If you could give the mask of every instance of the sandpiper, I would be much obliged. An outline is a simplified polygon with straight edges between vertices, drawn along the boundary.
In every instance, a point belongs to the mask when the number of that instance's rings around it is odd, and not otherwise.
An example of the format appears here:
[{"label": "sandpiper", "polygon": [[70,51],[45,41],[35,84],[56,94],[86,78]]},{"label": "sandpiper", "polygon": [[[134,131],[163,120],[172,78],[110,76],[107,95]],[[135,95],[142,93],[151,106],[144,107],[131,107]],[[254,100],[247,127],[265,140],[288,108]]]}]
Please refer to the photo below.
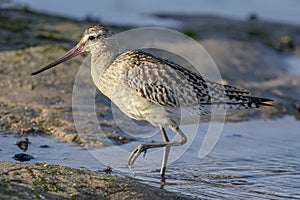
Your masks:
[{"label": "sandpiper", "polygon": [[[248,91],[232,86],[224,85],[210,81],[204,77],[170,61],[159,58],[139,50],[132,50],[121,53],[118,52],[118,44],[111,29],[102,25],[96,25],[87,29],[84,33],[79,43],[64,55],[55,61],[32,73],[34,75],[49,69],[82,53],[91,53],[92,78],[98,89],[105,95],[127,115],[136,120],[145,120],[157,127],[159,127],[163,137],[163,142],[147,144],[140,144],[131,154],[128,161],[128,166],[133,165],[135,161],[142,152],[146,153],[147,149],[154,148],[164,147],[164,152],[160,174],[162,178],[164,177],[169,153],[171,146],[179,146],[185,144],[187,140],[186,136],[179,127],[181,123],[192,123],[199,122],[199,118],[193,119],[192,115],[203,117],[210,116],[210,112],[212,105],[227,110],[235,110],[253,108],[270,105],[271,99],[252,96]],[[178,135],[180,139],[170,141],[165,131],[164,127],[168,127]],[[182,116],[182,110],[186,110],[190,114],[191,109],[193,114],[188,117]]]}]

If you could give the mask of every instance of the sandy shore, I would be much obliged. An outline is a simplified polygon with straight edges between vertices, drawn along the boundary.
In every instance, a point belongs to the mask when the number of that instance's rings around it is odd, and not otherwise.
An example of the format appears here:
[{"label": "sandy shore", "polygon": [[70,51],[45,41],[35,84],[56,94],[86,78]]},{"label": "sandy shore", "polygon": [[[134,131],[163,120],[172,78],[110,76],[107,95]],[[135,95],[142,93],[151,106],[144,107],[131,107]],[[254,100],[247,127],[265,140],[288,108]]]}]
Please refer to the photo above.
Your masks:
[{"label": "sandy shore", "polygon": [[99,173],[92,171],[75,169],[56,165],[49,165],[45,163],[33,164],[21,164],[1,162],[0,165],[0,199],[53,199],[138,199],[142,200],[159,199],[193,199],[193,198],[170,192],[138,182],[133,179],[107,175],[103,172]]}]

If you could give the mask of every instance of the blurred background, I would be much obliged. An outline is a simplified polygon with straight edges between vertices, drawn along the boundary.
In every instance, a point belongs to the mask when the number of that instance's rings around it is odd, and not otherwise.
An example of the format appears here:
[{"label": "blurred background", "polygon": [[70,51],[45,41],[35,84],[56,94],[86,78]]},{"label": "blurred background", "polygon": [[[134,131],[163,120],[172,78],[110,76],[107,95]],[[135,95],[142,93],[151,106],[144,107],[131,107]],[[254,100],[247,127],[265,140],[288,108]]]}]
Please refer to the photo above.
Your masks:
[{"label": "blurred background", "polygon": [[180,26],[180,23],[172,20],[162,20],[155,17],[155,14],[199,15],[213,15],[235,19],[246,20],[250,16],[255,15],[265,20],[270,21],[299,25],[300,11],[300,2],[296,0],[266,0],[262,1],[258,0],[243,1],[233,0],[228,0],[224,1],[220,0],[189,0],[185,1],[175,0],[168,0],[164,1],[156,0],[151,1],[143,0],[132,0],[128,1],[114,0],[109,1],[103,0],[102,1],[92,0],[83,1],[77,0],[73,1],[69,0],[63,2],[58,0],[49,1],[29,0],[2,0],[2,6],[9,7],[27,7],[33,10],[45,13],[65,16],[77,19],[84,19],[88,18],[97,19],[106,24],[126,25],[137,26],[158,26],[173,27]]},{"label": "blurred background", "polygon": [[300,2],[296,0],[287,0],[283,1],[279,0],[266,0],[262,1],[258,0],[243,1],[233,0],[228,0],[224,1],[220,0],[189,0],[185,1],[175,0],[171,1],[169,0],[165,1],[155,0],[151,1],[143,0],[137,0],[123,1],[119,0],[103,1],[91,0],[83,1],[77,0],[73,1],[69,0],[63,2],[58,0],[49,1],[29,0],[2,0],[2,6],[11,7],[27,7],[35,11],[51,14],[54,14],[79,19],[84,19],[88,18],[97,19],[106,24],[128,25],[135,26],[158,26],[175,27],[181,25],[175,21],[169,20],[162,20],[154,17],[155,14],[199,15],[215,15],[217,16],[243,20],[247,19],[252,15],[256,15],[262,19],[270,21],[279,22],[297,25],[300,25]]}]

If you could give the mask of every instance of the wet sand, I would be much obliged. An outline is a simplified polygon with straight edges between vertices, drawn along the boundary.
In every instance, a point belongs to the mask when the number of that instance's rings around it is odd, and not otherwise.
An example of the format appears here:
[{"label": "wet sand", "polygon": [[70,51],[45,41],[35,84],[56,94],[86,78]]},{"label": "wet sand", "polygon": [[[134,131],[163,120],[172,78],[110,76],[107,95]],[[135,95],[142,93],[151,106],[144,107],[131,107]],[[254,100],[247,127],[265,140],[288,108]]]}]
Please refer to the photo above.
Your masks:
[{"label": "wet sand", "polygon": [[193,198],[165,191],[128,178],[112,176],[87,170],[82,170],[55,165],[49,165],[45,163],[33,164],[19,164],[15,163],[1,162],[0,169],[1,178],[0,179],[0,199],[73,199],[150,199],[193,199]]}]

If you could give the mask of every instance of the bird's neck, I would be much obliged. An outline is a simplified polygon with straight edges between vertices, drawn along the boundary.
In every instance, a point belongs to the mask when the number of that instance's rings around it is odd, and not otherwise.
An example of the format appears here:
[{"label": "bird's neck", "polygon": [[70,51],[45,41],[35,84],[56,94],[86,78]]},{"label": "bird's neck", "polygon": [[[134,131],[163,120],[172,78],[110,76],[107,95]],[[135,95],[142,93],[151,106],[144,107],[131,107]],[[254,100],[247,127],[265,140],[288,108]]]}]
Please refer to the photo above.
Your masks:
[{"label": "bird's neck", "polygon": [[105,71],[111,64],[116,57],[118,53],[118,45],[113,45],[109,44],[111,45],[102,46],[101,48],[96,48],[90,53],[92,54],[91,59],[91,73],[94,83],[97,85],[98,82],[101,77],[104,73]]}]

